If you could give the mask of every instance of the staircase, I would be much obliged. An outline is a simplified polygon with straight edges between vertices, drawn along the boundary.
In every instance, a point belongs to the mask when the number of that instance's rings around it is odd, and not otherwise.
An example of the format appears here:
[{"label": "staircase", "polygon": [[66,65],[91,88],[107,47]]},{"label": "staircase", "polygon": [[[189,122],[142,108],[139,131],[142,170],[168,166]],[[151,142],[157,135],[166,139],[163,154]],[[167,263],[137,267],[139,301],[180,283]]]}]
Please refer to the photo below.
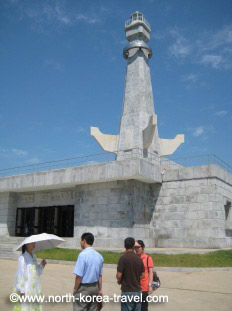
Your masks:
[{"label": "staircase", "polygon": [[16,252],[15,250],[16,246],[20,244],[25,238],[23,237],[4,236],[1,236],[0,239],[0,259],[8,259],[15,260],[17,259],[21,252]]}]

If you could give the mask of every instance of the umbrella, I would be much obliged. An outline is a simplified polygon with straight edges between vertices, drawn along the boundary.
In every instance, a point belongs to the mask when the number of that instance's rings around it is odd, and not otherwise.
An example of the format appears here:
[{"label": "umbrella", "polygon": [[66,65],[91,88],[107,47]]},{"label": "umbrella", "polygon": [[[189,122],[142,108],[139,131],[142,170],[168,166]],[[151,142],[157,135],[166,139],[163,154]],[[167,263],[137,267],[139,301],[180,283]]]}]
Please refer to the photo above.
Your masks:
[{"label": "umbrella", "polygon": [[61,243],[66,241],[56,235],[44,233],[40,233],[42,234],[31,235],[31,236],[26,238],[15,250],[17,251],[21,250],[23,245],[26,244],[31,243],[35,243],[35,247],[34,251],[38,251],[56,247],[57,246]]}]

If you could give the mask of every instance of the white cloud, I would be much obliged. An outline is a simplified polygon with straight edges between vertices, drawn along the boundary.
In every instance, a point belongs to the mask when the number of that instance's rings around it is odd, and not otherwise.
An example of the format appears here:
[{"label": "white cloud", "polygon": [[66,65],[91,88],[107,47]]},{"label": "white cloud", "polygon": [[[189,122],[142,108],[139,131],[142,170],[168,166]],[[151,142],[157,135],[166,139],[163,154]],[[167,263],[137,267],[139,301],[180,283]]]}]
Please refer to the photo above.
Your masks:
[{"label": "white cloud", "polygon": [[51,4],[47,1],[30,1],[26,2],[22,1],[12,1],[14,0],[8,2],[17,9],[14,12],[20,23],[24,19],[28,19],[31,21],[31,25],[32,29],[37,31],[41,33],[47,33],[49,30],[49,26],[70,26],[78,22],[84,22],[87,24],[95,24],[103,21],[103,17],[110,11],[105,6],[101,6],[96,10],[91,9],[83,11],[79,11],[78,9],[71,10],[68,6],[67,1],[63,0],[57,0],[52,2]]},{"label": "white cloud", "polygon": [[182,79],[182,81],[187,81],[195,83],[196,82],[199,80],[199,76],[196,74],[191,74],[184,76]]},{"label": "white cloud", "polygon": [[205,130],[203,126],[200,126],[193,129],[193,135],[194,137],[198,137],[205,133]]},{"label": "white cloud", "polygon": [[207,139],[207,134],[211,134],[215,133],[215,130],[213,126],[212,125],[204,126],[202,125],[197,127],[191,128],[190,128],[187,130],[191,132],[193,137],[200,137],[202,141]]},{"label": "white cloud", "polygon": [[86,129],[80,126],[81,127],[78,127],[75,131],[77,134],[86,132]]},{"label": "white cloud", "polygon": [[168,48],[169,55],[178,59],[184,60],[187,59],[194,63],[202,64],[210,67],[214,69],[227,69],[227,70],[232,68],[232,25],[227,25],[215,32],[204,32],[199,34],[198,38],[192,39],[191,43],[187,36],[183,34],[185,31],[178,28],[166,31],[166,33],[156,37],[161,40],[163,38],[167,39],[167,36],[171,37],[173,42]]},{"label": "white cloud", "polygon": [[171,30],[170,31],[171,36],[175,38],[175,42],[170,46],[169,47],[169,53],[173,56],[177,58],[184,58],[189,55],[191,54],[191,47],[187,40],[180,34],[179,30],[175,29]]},{"label": "white cloud", "polygon": [[26,161],[27,164],[37,164],[41,162],[41,159],[40,161],[39,157],[35,156],[35,157],[30,158],[27,160]]},{"label": "white cloud", "polygon": [[16,156],[18,157],[25,156],[29,153],[25,150],[18,149],[14,148],[10,149],[1,148],[0,151],[2,155],[7,156]]},{"label": "white cloud", "polygon": [[200,62],[205,65],[207,66],[211,66],[215,69],[217,69],[221,68],[224,62],[223,63],[223,59],[222,56],[218,55],[210,55],[209,54],[202,56],[202,57]]},{"label": "white cloud", "polygon": [[112,8],[102,5],[98,6],[93,3],[90,7],[86,6],[83,10],[80,10],[79,5],[72,7],[67,3],[70,2],[66,0],[44,1],[19,1],[9,0],[9,5],[13,7],[12,13],[14,16],[14,20],[16,20],[20,23],[24,20],[29,20],[30,24],[30,28],[34,31],[43,34],[49,34],[51,30],[58,30],[63,27],[73,26],[80,22],[90,25],[94,25],[98,23],[103,23],[105,19],[108,15],[112,13]]},{"label": "white cloud", "polygon": [[213,114],[218,117],[222,117],[226,116],[228,112],[225,110],[220,110],[222,111],[218,111]]},{"label": "white cloud", "polygon": [[69,16],[65,11],[60,1],[57,1],[56,5],[52,6],[47,4],[43,4],[42,6],[36,5],[31,5],[30,7],[26,7],[24,11],[25,15],[36,22],[37,23],[45,22],[50,22],[55,21],[62,24],[67,25],[71,24],[71,20]]},{"label": "white cloud", "polygon": [[232,45],[232,25],[227,25],[223,28],[219,30],[215,33],[214,34],[210,34],[209,37],[207,44],[208,45],[205,45],[203,49],[207,51],[208,50],[214,50],[220,47],[227,45]]},{"label": "white cloud", "polygon": [[190,47],[184,43],[185,42],[181,39],[177,39],[175,43],[170,46],[169,49],[170,54],[176,57],[177,58],[185,58],[186,56],[190,54]]},{"label": "white cloud", "polygon": [[11,152],[17,156],[24,156],[28,154],[28,152],[24,150],[16,149],[11,149]]},{"label": "white cloud", "polygon": [[101,21],[100,20],[100,19],[95,16],[91,16],[86,14],[80,13],[78,13],[75,17],[76,20],[78,21],[82,21],[86,23],[87,24],[95,24]]},{"label": "white cloud", "polygon": [[226,25],[221,29],[214,33],[206,33],[205,38],[198,42],[199,53],[201,56],[200,62],[206,65],[212,66],[212,68],[217,69],[232,69],[232,25]]}]

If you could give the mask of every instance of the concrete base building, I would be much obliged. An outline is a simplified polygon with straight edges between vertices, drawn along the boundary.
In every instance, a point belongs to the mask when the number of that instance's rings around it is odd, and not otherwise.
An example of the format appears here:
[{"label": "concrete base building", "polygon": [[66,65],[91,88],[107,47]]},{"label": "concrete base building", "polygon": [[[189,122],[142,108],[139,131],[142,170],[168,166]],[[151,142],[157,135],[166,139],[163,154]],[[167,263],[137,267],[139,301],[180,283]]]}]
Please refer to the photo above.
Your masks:
[{"label": "concrete base building", "polygon": [[144,240],[147,247],[225,248],[232,247],[232,178],[230,167],[226,166],[215,157],[207,165],[186,167],[164,158],[173,153],[184,140],[184,135],[178,135],[173,139],[159,139],[157,124],[157,115],[155,115],[150,75],[149,60],[153,54],[149,44],[151,28],[141,13],[135,12],[125,24],[126,37],[129,43],[123,52],[127,65],[123,111],[119,135],[104,135],[95,127],[91,127],[91,133],[104,150],[115,155],[115,159],[109,162],[50,170],[43,170],[38,166],[38,171],[16,175],[7,170],[1,172],[0,183],[0,237],[22,237],[43,232],[53,233],[66,238],[66,246],[72,247],[79,246],[80,235],[86,231],[91,231],[96,237],[96,247],[122,247],[125,237],[130,236]]}]

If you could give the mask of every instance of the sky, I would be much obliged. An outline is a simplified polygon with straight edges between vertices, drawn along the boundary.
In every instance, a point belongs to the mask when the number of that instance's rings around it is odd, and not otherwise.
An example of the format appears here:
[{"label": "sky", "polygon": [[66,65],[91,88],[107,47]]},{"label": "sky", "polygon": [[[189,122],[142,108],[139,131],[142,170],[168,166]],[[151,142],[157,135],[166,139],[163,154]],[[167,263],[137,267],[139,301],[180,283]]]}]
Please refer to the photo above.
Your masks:
[{"label": "sky", "polygon": [[104,152],[90,134],[90,126],[98,126],[103,133],[118,135],[122,110],[126,64],[121,52],[127,43],[124,31],[124,22],[137,10],[143,13],[150,24],[152,29],[150,45],[154,51],[150,64],[155,110],[158,116],[158,129],[161,138],[173,138],[178,134],[185,134],[185,143],[172,155],[172,159],[210,154],[215,154],[232,166],[232,0],[67,0],[0,0],[0,169],[62,159],[98,154]]}]

